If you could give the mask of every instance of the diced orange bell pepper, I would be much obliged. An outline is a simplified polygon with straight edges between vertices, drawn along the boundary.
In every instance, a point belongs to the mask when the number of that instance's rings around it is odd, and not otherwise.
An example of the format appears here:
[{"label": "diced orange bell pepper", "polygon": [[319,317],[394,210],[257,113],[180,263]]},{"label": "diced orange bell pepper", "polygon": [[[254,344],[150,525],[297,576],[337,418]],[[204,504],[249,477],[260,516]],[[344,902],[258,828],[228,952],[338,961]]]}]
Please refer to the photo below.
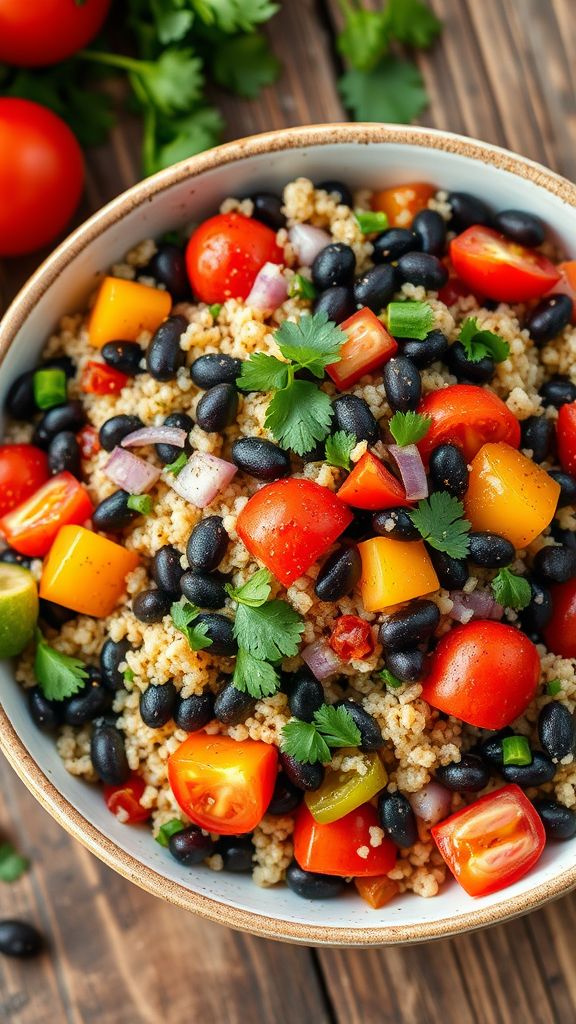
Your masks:
[{"label": "diced orange bell pepper", "polygon": [[397,882],[386,875],[381,876],[369,877],[359,877],[354,879],[354,884],[359,894],[372,908],[379,909],[391,901],[399,893],[399,887]]},{"label": "diced orange bell pepper", "polygon": [[358,544],[362,563],[360,587],[363,604],[366,611],[375,612],[430,593],[438,589],[440,585],[432,564],[423,542],[403,542],[383,537],[376,537]]},{"label": "diced orange bell pepper", "polygon": [[105,617],[111,613],[125,589],[125,577],[140,563],[137,554],[108,539],[81,526],[64,526],[59,531],[44,564],[40,584],[39,596],[80,613],[98,617]]},{"label": "diced orange bell pepper", "polygon": [[425,208],[436,191],[435,187],[428,183],[417,182],[419,183],[405,184],[385,189],[374,194],[372,204],[373,210],[385,212],[388,218],[389,227],[396,227],[409,228],[416,214]]},{"label": "diced orange bell pepper", "polygon": [[464,500],[466,516],[472,524],[473,530],[495,532],[505,537],[517,548],[524,548],[536,538],[550,523],[555,513],[561,487],[544,470],[521,453],[503,442],[485,444],[472,460],[468,490]]},{"label": "diced orange bell pepper", "polygon": [[106,276],[100,286],[90,317],[88,327],[90,344],[100,349],[106,342],[118,340],[135,341],[143,330],[154,332],[169,315],[173,303],[170,294],[166,291],[150,287],[131,281]]}]

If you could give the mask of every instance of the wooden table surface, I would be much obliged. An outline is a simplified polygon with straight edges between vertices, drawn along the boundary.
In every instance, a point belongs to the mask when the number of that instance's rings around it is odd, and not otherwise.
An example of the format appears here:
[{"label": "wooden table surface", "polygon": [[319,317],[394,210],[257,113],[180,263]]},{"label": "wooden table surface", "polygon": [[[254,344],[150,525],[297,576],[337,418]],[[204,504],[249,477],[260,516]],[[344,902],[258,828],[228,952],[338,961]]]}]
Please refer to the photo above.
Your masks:
[{"label": "wooden table surface", "polygon": [[[568,1024],[576,1020],[576,975],[573,952],[576,927],[576,896],[570,896],[521,920],[465,937],[417,947],[351,951],[305,949],[249,937],[203,921],[151,897],[113,873],[66,835],[35,802],[5,763],[1,763],[0,830],[33,860],[32,870],[16,884],[0,888],[0,917],[21,916],[36,922],[49,939],[49,950],[39,961],[0,961],[0,1021],[15,1024],[138,1024],[192,1024],[196,1021],[341,1024]],[[431,0],[445,28],[436,48],[418,59],[432,100],[422,122],[498,143],[547,164],[570,177],[576,177],[576,23],[572,0]],[[267,28],[284,68],[281,80],[254,103],[218,95],[232,137],[283,126],[345,119],[335,85],[334,29],[339,16],[336,0],[284,0],[283,9]],[[138,123],[122,123],[108,144],[88,156],[88,183],[83,217],[139,178]],[[38,261],[36,257],[4,264],[0,269],[1,292],[11,295]]]}]

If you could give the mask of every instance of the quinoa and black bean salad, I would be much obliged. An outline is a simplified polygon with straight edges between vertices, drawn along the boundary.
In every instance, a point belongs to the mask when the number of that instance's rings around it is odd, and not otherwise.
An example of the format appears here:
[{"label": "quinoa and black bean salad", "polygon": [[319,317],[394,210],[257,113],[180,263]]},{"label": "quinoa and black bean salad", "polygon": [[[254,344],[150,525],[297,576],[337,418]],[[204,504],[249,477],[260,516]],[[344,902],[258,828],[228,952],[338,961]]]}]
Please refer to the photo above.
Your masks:
[{"label": "quinoa and black bean salad", "polygon": [[6,443],[0,447],[0,655],[18,655],[16,671],[37,728],[52,732],[67,771],[98,785],[111,813],[128,826],[144,827],[182,865],[249,873],[261,887],[284,882],[307,899],[334,897],[351,885],[376,909],[406,891],[434,897],[451,871],[471,897],[500,890],[531,870],[548,842],[570,840],[576,833],[575,703],[576,682],[576,264],[558,253],[544,223],[526,211],[491,209],[480,196],[440,190],[442,183],[416,183],[352,195],[345,182],[298,179],[276,194],[229,199],[185,236],[143,241],[102,279],[88,311],[63,317],[37,368],[23,374],[8,391]]}]

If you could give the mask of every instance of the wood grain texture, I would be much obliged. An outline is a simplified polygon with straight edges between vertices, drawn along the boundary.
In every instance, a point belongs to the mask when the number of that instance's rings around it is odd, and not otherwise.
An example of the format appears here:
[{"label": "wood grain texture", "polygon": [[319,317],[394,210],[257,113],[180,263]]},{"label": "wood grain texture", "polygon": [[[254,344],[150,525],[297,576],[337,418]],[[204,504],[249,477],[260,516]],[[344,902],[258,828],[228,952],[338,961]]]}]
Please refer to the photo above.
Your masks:
[{"label": "wood grain texture", "polygon": [[[576,925],[576,896],[571,896],[524,919],[482,933],[411,949],[311,951],[242,936],[196,919],[145,894],[111,872],[70,839],[33,800],[6,765],[1,764],[0,831],[33,859],[33,871],[13,886],[0,886],[0,917],[21,916],[34,921],[49,938],[50,948],[41,959],[28,963],[0,959],[0,1024],[153,1024],[164,1019],[169,1024],[272,1022],[279,1024],[483,1024],[569,1024],[576,1020],[576,977],[573,954]],[[445,26],[440,40],[418,59],[432,101],[421,123],[483,138],[544,162],[570,177],[576,176],[576,25],[572,0],[429,0]],[[337,0],[284,0],[282,11],[266,29],[283,64],[282,79],[252,103],[213,93],[228,122],[227,138],[295,124],[340,120],[344,115],[337,92],[334,36],[340,16]],[[88,154],[86,195],[79,220],[139,178],[139,125],[129,118],[115,129],[108,144]],[[39,255],[0,266],[0,309],[37,263]]]}]

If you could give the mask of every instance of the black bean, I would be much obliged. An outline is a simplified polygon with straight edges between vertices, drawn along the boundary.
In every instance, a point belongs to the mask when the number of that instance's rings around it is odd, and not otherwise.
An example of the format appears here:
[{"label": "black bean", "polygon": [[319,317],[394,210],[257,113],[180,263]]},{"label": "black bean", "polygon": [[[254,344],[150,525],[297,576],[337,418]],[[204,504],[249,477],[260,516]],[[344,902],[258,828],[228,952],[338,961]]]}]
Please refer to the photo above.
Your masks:
[{"label": "black bean", "polygon": [[238,393],[234,384],[225,384],[215,385],[203,395],[196,408],[196,418],[198,426],[206,432],[220,432],[233,423],[238,410]]},{"label": "black bean", "polygon": [[37,409],[34,396],[34,390],[33,383],[35,370],[25,372],[16,378],[16,379],[9,388],[6,399],[6,409],[9,415],[16,419],[28,420],[33,416]]},{"label": "black bean", "polygon": [[44,941],[40,932],[30,923],[14,919],[5,919],[0,921],[0,953],[6,956],[17,958],[30,958],[39,954],[44,946]]},{"label": "black bean", "polygon": [[99,440],[101,447],[110,452],[129,434],[144,427],[144,424],[138,416],[121,414],[110,418],[104,422],[99,431]]},{"label": "black bean", "polygon": [[532,450],[532,460],[539,464],[545,461],[550,453],[554,436],[554,426],[552,421],[542,416],[531,416],[520,423],[522,440],[521,444],[522,448]]},{"label": "black bean", "polygon": [[267,809],[267,814],[281,815],[288,814],[296,809],[302,801],[303,794],[301,789],[297,788],[290,780],[283,771],[280,771],[277,777],[273,794],[271,801]]},{"label": "black bean", "polygon": [[291,469],[290,457],[285,451],[271,441],[258,437],[242,437],[233,442],[231,453],[231,458],[235,465],[241,470],[260,480],[271,481],[290,475]]},{"label": "black bean", "polygon": [[435,330],[428,333],[423,341],[412,339],[401,340],[401,354],[408,358],[420,369],[426,368],[439,360],[443,359],[448,350],[449,346],[446,336],[440,330]]},{"label": "black bean", "polygon": [[412,541],[421,540],[421,534],[414,525],[406,509],[401,507],[397,507],[374,513],[372,517],[372,526],[374,533],[386,537],[402,541]]},{"label": "black bean", "polygon": [[181,565],[181,552],[173,545],[166,544],[162,546],[155,554],[152,560],[150,569],[153,580],[159,588],[172,595],[179,596],[180,592],[180,581],[184,571]]},{"label": "black bean", "polygon": [[412,602],[404,608],[388,616],[380,626],[379,631],[379,641],[386,650],[400,651],[415,647],[420,644],[427,642],[438,626],[440,619],[440,611],[434,602],[424,599],[420,599]]},{"label": "black bean", "polygon": [[533,247],[542,245],[545,240],[545,227],[540,218],[524,211],[512,209],[498,212],[493,219],[494,227],[510,239],[520,245],[524,246]]},{"label": "black bean", "polygon": [[11,548],[6,548],[0,552],[0,562],[8,564],[18,565],[24,568],[30,569],[33,559],[30,557],[20,553]]},{"label": "black bean", "polygon": [[200,730],[211,721],[214,716],[214,696],[209,690],[200,695],[192,695],[177,702],[173,716],[176,727],[187,732],[194,732]]},{"label": "black bean", "polygon": [[227,596],[225,586],[228,578],[218,572],[208,573],[202,573],[188,570],[182,574],[180,582],[181,593],[191,602],[201,608],[216,610],[223,608],[225,604]]},{"label": "black bean", "polygon": [[474,195],[464,192],[455,191],[449,193],[448,200],[451,206],[451,212],[450,229],[457,231],[462,231],[474,225],[491,225],[493,217],[492,212],[486,203]]},{"label": "black bean", "polygon": [[52,701],[45,697],[39,686],[35,686],[27,691],[28,709],[31,717],[38,729],[47,732],[52,732],[56,730],[61,723],[61,702]]},{"label": "black bean", "polygon": [[217,613],[207,612],[201,612],[197,618],[194,624],[206,624],[206,635],[212,642],[209,649],[211,654],[229,657],[237,655],[237,642],[233,634],[233,621],[225,616]]},{"label": "black bean", "polygon": [[392,410],[404,412],[416,409],[421,399],[422,386],[419,370],[407,357],[402,355],[391,358],[384,366],[383,375],[384,388],[388,402]]},{"label": "black bean", "polygon": [[286,218],[282,210],[283,202],[280,196],[267,192],[256,193],[252,196],[253,208],[253,218],[263,223],[275,231],[277,231],[286,225]]},{"label": "black bean", "polygon": [[576,576],[576,550],[564,545],[542,547],[534,558],[533,569],[536,575],[546,583],[564,583]]},{"label": "black bean", "polygon": [[225,683],[218,693],[215,700],[213,714],[216,719],[226,725],[236,725],[244,722],[252,715],[256,701],[249,693],[238,690],[230,681]]},{"label": "black bean", "polygon": [[93,729],[91,741],[90,754],[93,767],[100,780],[108,785],[121,785],[130,777],[130,770],[126,755],[123,736],[115,726],[105,723]]},{"label": "black bean", "polygon": [[356,546],[340,546],[329,557],[322,566],[318,575],[315,586],[315,594],[323,601],[334,602],[351,592],[360,578],[361,572],[361,559]]},{"label": "black bean", "polygon": [[122,341],[109,341],[101,348],[101,354],[106,364],[132,378],[143,371],[140,366],[144,352],[136,342]]},{"label": "black bean", "polygon": [[563,841],[573,838],[576,834],[576,813],[558,802],[547,798],[540,798],[534,801],[534,807],[541,819],[548,839],[554,841]]},{"label": "black bean", "polygon": [[391,264],[381,264],[369,269],[355,279],[353,287],[354,301],[358,307],[367,307],[375,313],[380,313],[382,309],[388,305],[397,289],[397,271]]},{"label": "black bean", "polygon": [[199,864],[214,851],[215,844],[209,835],[205,834],[200,828],[195,825],[191,825],[169,837],[168,845],[169,852],[178,862],[188,867],[194,866]]},{"label": "black bean", "polygon": [[124,682],[123,675],[119,668],[120,664],[125,662],[127,653],[133,649],[129,641],[125,639],[116,642],[108,638],[104,643],[100,653],[100,670],[103,685],[114,691],[118,690],[124,687]]},{"label": "black bean", "polygon": [[342,891],[345,884],[343,879],[335,876],[305,871],[294,860],[289,866],[286,873],[286,884],[295,895],[308,900],[322,900],[337,897]]},{"label": "black bean", "polygon": [[494,569],[509,565],[515,557],[515,549],[513,544],[505,538],[495,533],[484,531],[482,532],[470,532],[469,537],[469,557],[472,562],[484,568]]},{"label": "black bean", "polygon": [[307,668],[303,668],[289,677],[286,687],[286,692],[288,696],[288,702],[291,714],[296,718],[308,722],[312,722],[315,713],[325,701],[323,685],[312,674]]},{"label": "black bean", "polygon": [[440,445],[432,451],[429,463],[429,471],[434,490],[445,490],[454,497],[462,498],[468,489],[469,475],[467,461],[459,447],[449,443]]},{"label": "black bean", "polygon": [[551,405],[558,409],[565,404],[574,402],[576,399],[576,385],[566,376],[556,375],[540,387],[540,394],[545,405]]},{"label": "black bean", "polygon": [[394,262],[407,253],[417,251],[421,242],[412,231],[401,228],[390,228],[379,235],[373,242],[373,251],[372,258],[375,264],[388,263]]},{"label": "black bean", "polygon": [[372,752],[381,749],[385,744],[380,727],[375,718],[362,707],[362,705],[350,698],[336,702],[336,707],[344,707],[357,727],[360,733],[360,740],[359,749],[365,752]]},{"label": "black bean", "polygon": [[190,568],[199,571],[209,572],[217,567],[225,555],[229,539],[228,535],[224,527],[222,517],[213,515],[201,520],[193,529],[187,543],[186,553]]},{"label": "black bean", "polygon": [[175,315],[167,318],[154,333],[146,351],[146,369],[154,379],[165,382],[176,379],[178,369],[185,364],[185,353],[180,345],[181,335],[186,331],[188,324],[187,320],[181,315]]},{"label": "black bean", "polygon": [[223,864],[223,870],[235,873],[247,873],[252,870],[254,853],[254,846],[249,836],[238,835],[240,836],[222,836],[218,841],[216,848],[216,852],[222,856]]},{"label": "black bean", "polygon": [[129,508],[128,501],[130,494],[124,490],[119,489],[100,502],[93,512],[92,521],[94,528],[107,532],[119,532],[130,524],[139,514],[136,510]]},{"label": "black bean", "polygon": [[133,613],[139,621],[149,624],[159,622],[169,613],[173,600],[172,595],[159,588],[154,588],[142,591],[133,599],[132,606]]},{"label": "black bean", "polygon": [[479,753],[481,757],[490,767],[497,768],[503,764],[503,752],[502,741],[504,738],[514,736],[513,730],[508,726],[493,733],[481,742],[479,748]]},{"label": "black bean", "polygon": [[187,299],[191,296],[191,290],[187,273],[184,252],[180,247],[171,243],[162,243],[158,248],[146,269],[146,273],[155,278],[157,282],[163,284],[175,302]]},{"label": "black bean", "polygon": [[569,296],[562,293],[558,293],[544,299],[533,308],[527,318],[525,325],[531,337],[536,344],[541,345],[551,340],[558,335],[571,320],[573,309],[573,301]]},{"label": "black bean", "polygon": [[166,725],[173,717],[178,695],[178,691],[172,681],[168,681],[160,685],[149,685],[140,697],[139,706],[141,718],[145,725],[154,729]]},{"label": "black bean", "polygon": [[347,394],[338,397],[331,403],[334,414],[333,430],[338,431],[344,431],[354,435],[359,442],[365,440],[370,444],[376,443],[380,436],[379,426],[366,401],[358,396]]},{"label": "black bean", "polygon": [[485,383],[493,379],[495,369],[495,364],[493,358],[487,354],[475,362],[467,357],[465,348],[460,341],[455,341],[449,348],[446,359],[446,363],[450,371],[460,381],[467,381],[478,384]]},{"label": "black bean", "polygon": [[314,791],[318,790],[324,780],[325,772],[324,766],[320,763],[310,764],[300,762],[288,754],[280,753],[280,759],[281,767],[289,779],[298,789],[306,791]]},{"label": "black bean", "polygon": [[32,443],[42,448],[47,448],[53,437],[63,431],[77,432],[85,421],[85,414],[81,402],[76,399],[52,408],[46,411],[36,425]]},{"label": "black bean", "polygon": [[65,724],[76,726],[81,726],[101,716],[111,707],[112,695],[109,689],[103,685],[99,679],[91,678],[82,690],[65,702],[63,711]]},{"label": "black bean", "polygon": [[380,824],[384,831],[399,848],[407,848],[414,845],[418,839],[418,834],[416,818],[408,799],[400,792],[393,793],[381,792],[378,802],[378,812]]},{"label": "black bean", "polygon": [[[187,435],[183,448],[175,445],[163,443],[159,443],[154,446],[157,456],[165,466],[175,461],[183,452],[188,456],[193,451]],[[163,425],[183,429],[188,436],[194,425],[194,422],[191,416],[182,412],[175,412],[167,416]]]},{"label": "black bean", "polygon": [[386,668],[395,676],[403,682],[408,682],[420,680],[424,677],[425,656],[423,652],[416,648],[409,650],[390,650],[385,653],[385,660]]},{"label": "black bean", "polygon": [[336,286],[323,291],[316,299],[314,305],[314,312],[325,312],[330,320],[337,324],[341,323],[352,315],[355,310],[355,306],[352,289],[341,286]]},{"label": "black bean", "polygon": [[426,209],[419,212],[415,217],[412,223],[412,230],[420,240],[420,247],[423,252],[439,256],[443,254],[446,244],[446,222],[437,211]]},{"label": "black bean", "polygon": [[242,360],[223,354],[206,354],[197,358],[190,366],[190,375],[193,381],[199,388],[207,390],[220,384],[234,384],[241,373],[242,365]]},{"label": "black bean", "polygon": [[454,589],[459,590],[463,588],[467,581],[469,575],[466,560],[462,560],[456,559],[445,553],[428,546],[428,552],[441,587],[450,590]]},{"label": "black bean", "polygon": [[576,478],[565,472],[556,470],[551,470],[547,474],[560,485],[560,495],[558,501],[557,507],[560,508],[570,505],[576,504]]},{"label": "black bean", "polygon": [[39,618],[54,629],[60,629],[64,624],[72,619],[76,616],[76,612],[63,606],[42,598],[40,598],[39,605]]},{"label": "black bean", "polygon": [[313,283],[319,291],[323,291],[334,286],[346,286],[352,284],[356,263],[356,258],[353,250],[349,245],[342,243],[331,243],[321,250],[314,259],[311,270]]},{"label": "black bean", "polygon": [[540,634],[548,624],[552,616],[553,609],[550,591],[535,580],[530,580],[531,594],[531,598],[530,602],[520,613],[520,620],[523,630],[528,634]]},{"label": "black bean", "polygon": [[498,769],[499,773],[507,782],[516,784],[524,788],[541,785],[552,780],[556,773],[556,766],[548,756],[538,751],[534,751],[531,765],[501,765]]},{"label": "black bean", "polygon": [[316,189],[323,190],[330,194],[335,194],[340,204],[353,207],[353,196],[351,191],[346,184],[338,180],[326,180],[315,185]]},{"label": "black bean", "polygon": [[573,716],[566,706],[557,701],[552,701],[544,706],[541,710],[538,719],[538,732],[540,743],[546,753],[552,758],[560,760],[573,752],[576,739],[576,730]]},{"label": "black bean", "polygon": [[437,768],[435,772],[435,779],[448,789],[457,792],[476,792],[481,790],[488,784],[490,777],[490,771],[480,757],[470,753],[463,753],[459,763],[454,762]]},{"label": "black bean", "polygon": [[81,474],[81,453],[80,446],[74,433],[70,431],[62,431],[54,436],[51,440],[48,447],[48,460],[50,471],[54,474],[66,471],[79,478]]},{"label": "black bean", "polygon": [[438,291],[448,281],[448,271],[438,257],[428,253],[416,252],[409,252],[399,258],[398,263],[398,269],[401,280],[416,285],[422,286],[428,290]]}]

